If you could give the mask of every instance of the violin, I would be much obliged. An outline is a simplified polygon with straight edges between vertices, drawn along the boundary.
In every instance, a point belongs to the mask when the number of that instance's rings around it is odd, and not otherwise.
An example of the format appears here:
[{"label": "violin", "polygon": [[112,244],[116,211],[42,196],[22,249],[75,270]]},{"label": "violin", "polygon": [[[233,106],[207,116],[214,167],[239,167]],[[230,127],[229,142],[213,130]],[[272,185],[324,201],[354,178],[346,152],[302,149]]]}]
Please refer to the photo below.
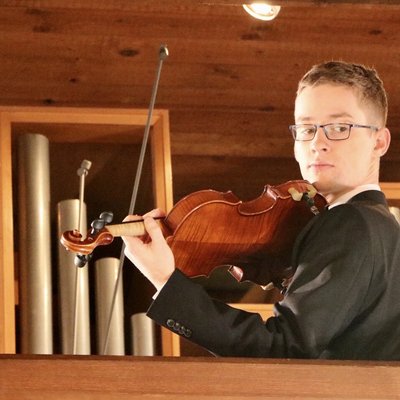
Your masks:
[{"label": "violin", "polygon": [[[190,277],[209,276],[216,267],[229,266],[229,272],[239,281],[247,280],[265,286],[272,284],[282,289],[283,283],[293,275],[294,271],[290,264],[291,254],[295,239],[306,224],[326,206],[326,200],[311,184],[303,180],[293,180],[276,186],[266,185],[259,197],[244,203],[232,192],[220,192],[213,190],[203,190],[192,193],[180,200],[164,218],[158,219],[162,232],[173,252],[177,268]],[[141,236],[146,234],[143,219],[116,224],[107,224],[111,217],[107,214],[94,222],[85,240],[77,230],[62,233],[61,242],[67,249],[83,255],[91,254],[97,246],[110,244],[115,237],[127,235]]]}]

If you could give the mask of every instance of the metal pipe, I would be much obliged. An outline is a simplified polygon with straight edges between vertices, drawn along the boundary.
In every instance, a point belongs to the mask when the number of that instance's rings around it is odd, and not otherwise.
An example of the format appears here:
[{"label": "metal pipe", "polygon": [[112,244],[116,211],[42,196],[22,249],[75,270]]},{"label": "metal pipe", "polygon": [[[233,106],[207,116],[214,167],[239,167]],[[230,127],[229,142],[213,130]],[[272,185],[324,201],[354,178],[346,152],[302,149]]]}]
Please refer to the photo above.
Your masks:
[{"label": "metal pipe", "polygon": [[132,354],[136,356],[155,356],[155,325],[154,321],[149,318],[145,313],[136,313],[131,316],[131,328],[132,336],[131,334],[132,344]]},{"label": "metal pipe", "polygon": [[[95,262],[95,282],[96,326],[97,353],[107,355],[125,355],[124,326],[123,291],[122,279],[118,279],[119,263],[119,259],[110,257],[100,259]],[[107,346],[103,345],[107,339]],[[114,305],[112,308],[113,299],[114,297]]]},{"label": "metal pipe", "polygon": [[20,293],[21,335],[21,353],[40,354],[51,354],[53,350],[52,309],[51,253],[50,216],[50,183],[49,160],[49,142],[45,136],[37,134],[27,134],[19,137],[18,147],[19,229]]}]

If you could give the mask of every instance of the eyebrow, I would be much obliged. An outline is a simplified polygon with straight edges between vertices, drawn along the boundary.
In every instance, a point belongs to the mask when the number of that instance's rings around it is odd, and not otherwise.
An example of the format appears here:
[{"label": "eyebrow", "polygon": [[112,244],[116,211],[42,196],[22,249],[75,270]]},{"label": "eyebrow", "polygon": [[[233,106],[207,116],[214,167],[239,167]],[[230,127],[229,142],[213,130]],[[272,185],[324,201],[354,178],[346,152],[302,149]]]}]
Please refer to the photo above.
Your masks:
[{"label": "eyebrow", "polygon": [[[329,118],[335,119],[342,118],[351,118],[352,120],[353,116],[351,114],[344,112],[342,113],[331,114],[330,113]],[[307,122],[312,120],[315,118],[309,117],[303,117],[301,116],[298,118],[297,119],[303,122]]]}]

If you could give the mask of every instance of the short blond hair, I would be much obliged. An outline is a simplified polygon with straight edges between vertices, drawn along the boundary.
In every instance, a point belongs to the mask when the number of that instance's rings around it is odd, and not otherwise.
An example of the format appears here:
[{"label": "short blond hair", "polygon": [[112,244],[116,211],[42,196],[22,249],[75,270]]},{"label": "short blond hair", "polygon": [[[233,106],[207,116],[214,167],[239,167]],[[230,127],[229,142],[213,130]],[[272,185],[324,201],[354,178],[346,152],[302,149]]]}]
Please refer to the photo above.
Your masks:
[{"label": "short blond hair", "polygon": [[330,61],[313,66],[303,77],[298,84],[297,96],[305,87],[328,83],[342,85],[354,88],[358,91],[361,101],[365,102],[371,106],[375,111],[377,116],[382,124],[382,127],[386,125],[388,109],[388,104],[387,95],[382,82],[375,69],[359,64],[349,63],[341,61]]}]

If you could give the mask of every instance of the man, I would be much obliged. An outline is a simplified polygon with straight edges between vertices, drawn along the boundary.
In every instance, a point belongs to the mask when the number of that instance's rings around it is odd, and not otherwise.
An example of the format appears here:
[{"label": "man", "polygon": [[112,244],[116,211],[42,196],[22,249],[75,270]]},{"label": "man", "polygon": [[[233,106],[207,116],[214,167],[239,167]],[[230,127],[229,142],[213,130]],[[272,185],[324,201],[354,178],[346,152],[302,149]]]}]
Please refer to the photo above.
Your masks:
[{"label": "man", "polygon": [[304,179],[312,183],[327,200],[329,208],[313,219],[302,231],[296,241],[292,256],[292,265],[296,270],[282,301],[275,305],[275,316],[263,322],[258,315],[237,310],[210,298],[206,292],[175,268],[174,257],[153,217],[161,214],[155,209],[145,217],[145,226],[151,240],[144,242],[138,238],[125,237],[126,254],[159,291],[147,314],[155,321],[201,345],[216,355],[233,356],[394,360],[400,358],[400,228],[389,212],[385,198],[379,187],[379,165],[390,144],[390,133],[386,127],[387,99],[381,82],[375,71],[360,65],[338,62],[329,62],[314,67],[300,80],[295,105],[295,124],[290,127],[294,140],[294,153]]}]

